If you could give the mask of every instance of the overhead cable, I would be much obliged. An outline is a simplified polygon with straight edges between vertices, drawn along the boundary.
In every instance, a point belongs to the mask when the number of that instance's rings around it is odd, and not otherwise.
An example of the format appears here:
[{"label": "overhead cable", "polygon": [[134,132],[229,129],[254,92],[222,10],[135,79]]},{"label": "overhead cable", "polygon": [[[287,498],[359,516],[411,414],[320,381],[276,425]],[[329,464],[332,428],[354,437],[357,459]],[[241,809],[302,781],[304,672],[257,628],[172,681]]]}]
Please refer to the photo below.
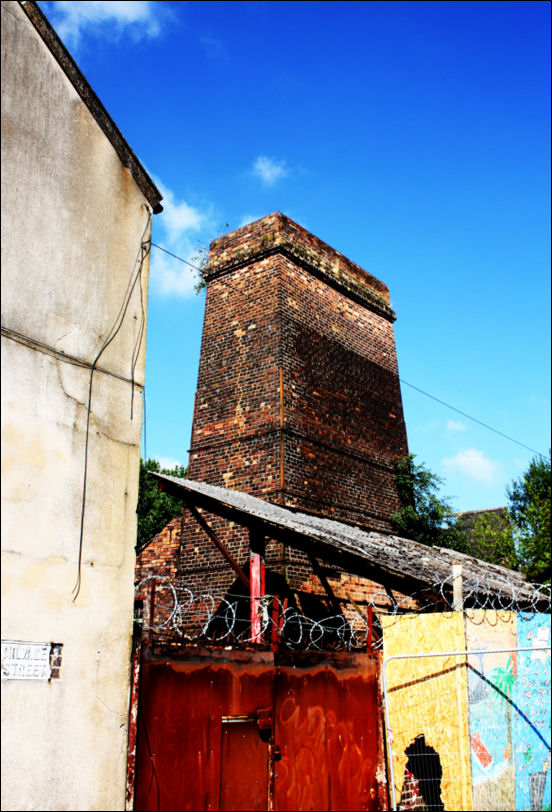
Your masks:
[{"label": "overhead cable", "polygon": [[[542,453],[530,447],[523,443],[476,418],[429,393],[399,377],[400,382],[444,406],[506,439],[528,450],[542,458],[545,458]],[[201,268],[171,252],[165,248],[151,241],[151,245],[155,247],[195,270],[201,275],[203,273]],[[225,279],[219,277],[219,280],[235,291],[251,301],[253,300],[242,290],[233,286]]]}]

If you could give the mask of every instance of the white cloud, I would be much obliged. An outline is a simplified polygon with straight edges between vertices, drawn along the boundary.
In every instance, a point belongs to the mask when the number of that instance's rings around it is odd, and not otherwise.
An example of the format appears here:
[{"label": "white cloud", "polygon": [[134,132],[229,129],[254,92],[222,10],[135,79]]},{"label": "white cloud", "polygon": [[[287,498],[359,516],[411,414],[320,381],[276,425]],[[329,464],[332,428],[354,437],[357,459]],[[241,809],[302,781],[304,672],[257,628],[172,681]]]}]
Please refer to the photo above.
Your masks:
[{"label": "white cloud", "polygon": [[57,2],[42,3],[46,12],[61,39],[70,46],[77,47],[84,31],[96,33],[101,29],[101,35],[113,39],[126,32],[137,39],[158,36],[160,32],[159,11],[159,4],[145,0],[72,0],[57,0]]},{"label": "white cloud", "polygon": [[466,431],[467,429],[466,425],[462,422],[455,420],[451,419],[446,422],[446,430],[454,432],[459,432]]},{"label": "white cloud", "polygon": [[[198,276],[190,266],[180,262],[176,259],[162,253],[153,246],[150,267],[150,275],[151,283],[157,292],[164,296],[188,297],[194,293],[194,287],[198,281]],[[176,249],[173,253],[182,256]]]},{"label": "white cloud", "polygon": [[238,228],[250,224],[263,217],[263,215],[259,215],[245,214],[241,219],[239,223]]},{"label": "white cloud", "polygon": [[159,464],[162,469],[166,469],[171,470],[183,464],[180,461],[170,457],[157,456],[155,458]]},{"label": "white cloud", "polygon": [[486,457],[483,452],[473,448],[469,448],[461,451],[453,457],[444,459],[442,464],[449,468],[457,470],[467,475],[477,482],[482,482],[489,485],[493,484],[496,480],[498,472],[498,465],[494,462]]},{"label": "white cloud", "polygon": [[207,214],[201,212],[184,201],[178,201],[175,197],[174,193],[158,179],[154,177],[154,181],[163,196],[162,204],[164,209],[161,215],[163,226],[169,239],[174,242],[179,240],[190,231],[198,231],[206,222],[207,218]]},{"label": "white cloud", "polygon": [[255,161],[253,168],[253,174],[257,177],[267,186],[272,186],[280,179],[289,174],[289,171],[286,166],[284,161],[278,161],[272,158],[265,156],[259,156]]},{"label": "white cloud", "polygon": [[183,262],[153,246],[151,255],[150,276],[152,286],[155,291],[164,296],[188,297],[194,294],[194,289],[199,280],[199,275],[192,266],[196,267],[202,262],[196,242],[202,228],[210,227],[210,212],[201,210],[176,197],[175,193],[156,177],[151,176],[163,196],[163,212],[155,217],[154,224],[155,233],[152,240],[168,251],[187,262]]}]

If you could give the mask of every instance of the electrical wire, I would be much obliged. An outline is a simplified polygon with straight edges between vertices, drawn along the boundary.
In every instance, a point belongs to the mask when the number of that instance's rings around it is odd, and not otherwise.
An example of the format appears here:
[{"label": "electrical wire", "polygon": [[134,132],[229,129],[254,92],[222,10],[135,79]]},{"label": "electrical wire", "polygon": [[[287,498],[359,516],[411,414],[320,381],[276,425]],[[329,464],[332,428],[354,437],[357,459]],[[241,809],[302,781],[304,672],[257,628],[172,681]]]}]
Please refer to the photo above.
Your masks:
[{"label": "electrical wire", "polygon": [[[400,382],[424,395],[429,398],[467,418],[502,437],[528,450],[542,458],[544,458],[543,454],[510,436],[498,430],[463,411],[440,399],[399,377]],[[199,267],[155,243],[151,242],[151,245],[187,265],[196,271],[201,275],[203,271]],[[230,288],[250,301],[254,300],[238,288],[234,287],[226,280],[219,276],[218,279]]]},{"label": "electrical wire", "polygon": [[[203,273],[202,269],[190,262],[169,251],[163,247],[155,243],[151,242],[151,245],[157,248],[172,257],[187,265],[191,268],[199,273],[201,278]],[[217,281],[219,281],[235,292],[240,294],[245,299],[249,302],[254,302],[253,298],[240,289],[235,287],[226,279],[222,277],[217,277]]]},{"label": "electrical wire", "polygon": [[145,388],[142,390],[143,404],[143,427],[144,449],[144,463],[147,459],[147,402]]},{"label": "electrical wire", "polygon": [[[145,310],[143,296],[143,289],[141,283],[139,287],[140,293],[140,297],[141,319],[137,337],[133,351],[131,363],[131,380],[134,385],[134,375],[144,334],[145,326]],[[141,267],[151,250],[151,243],[142,243],[141,248]],[[131,410],[130,415],[132,421],[133,418],[134,386],[132,386],[131,393]]]},{"label": "electrical wire", "polygon": [[[101,356],[117,335],[123,323],[136,284],[139,279],[141,288],[141,274],[144,262],[150,250],[144,251],[144,239],[152,218],[152,212],[148,208],[148,218],[140,241],[140,245],[119,311],[107,336],[95,357],[90,370],[88,392],[84,458],[83,482],[81,506],[81,511],[77,573],[77,579],[72,591],[74,603],[80,592],[84,533],[84,523],[86,502],[89,444],[92,392],[94,371]],[[143,334],[143,325],[140,326],[139,335]],[[133,352],[131,367],[134,362],[134,350]],[[132,367],[132,377],[135,369]],[[131,406],[131,420],[132,418],[132,404]]]},{"label": "electrical wire", "polygon": [[[18,332],[1,325],[1,336],[19,343],[33,350],[55,358],[56,360],[83,368],[92,369],[92,364],[88,361],[55,348],[30,336]],[[126,383],[130,383],[142,389],[142,385],[135,382],[130,378],[99,366],[95,366],[95,371],[115,378]]]},{"label": "electrical wire", "polygon": [[509,436],[463,411],[430,394],[399,377],[400,382],[406,385],[431,399],[465,417],[508,440],[536,454],[544,459],[544,455],[532,448]]}]

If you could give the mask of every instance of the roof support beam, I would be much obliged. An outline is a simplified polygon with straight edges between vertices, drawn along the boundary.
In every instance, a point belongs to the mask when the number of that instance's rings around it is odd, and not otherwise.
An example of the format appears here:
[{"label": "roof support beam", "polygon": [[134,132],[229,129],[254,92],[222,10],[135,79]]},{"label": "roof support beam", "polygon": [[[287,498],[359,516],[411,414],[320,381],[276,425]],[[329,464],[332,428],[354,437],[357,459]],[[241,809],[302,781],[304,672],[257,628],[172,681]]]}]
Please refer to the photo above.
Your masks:
[{"label": "roof support beam", "polygon": [[314,573],[320,581],[328,597],[331,607],[337,613],[341,613],[341,606],[333,591],[331,586],[324,573],[318,561],[314,555],[309,554],[309,559]]},{"label": "roof support beam", "polygon": [[[279,526],[272,521],[253,516],[245,511],[196,492],[184,492],[183,488],[176,486],[170,480],[163,478],[164,490],[182,499],[184,495],[188,506],[193,504],[249,529],[255,524],[262,526],[267,537],[308,553],[314,553],[319,557],[352,573],[375,581],[381,584],[384,578],[395,589],[406,594],[413,592],[428,586],[422,579],[391,572],[380,566],[370,563],[367,559],[349,552],[338,550],[329,543],[325,544],[306,535],[304,531],[300,532]],[[160,479],[160,475],[153,474]]]},{"label": "roof support beam", "polygon": [[451,568],[454,563],[462,563],[465,584],[469,583],[469,598],[473,602],[492,593],[510,600],[515,596],[519,608],[526,605],[534,611],[538,606],[549,607],[549,594],[535,589],[521,574],[501,566],[489,564],[458,552],[438,547],[430,547],[408,539],[373,531],[368,532],[354,526],[272,504],[245,493],[152,472],[152,476],[162,483],[167,491],[174,493],[187,502],[248,528],[259,525],[267,538],[292,546],[349,572],[385,585],[405,595],[413,595],[422,589],[427,597],[441,598],[445,588],[447,601],[452,599]]},{"label": "roof support beam", "polygon": [[250,587],[250,580],[243,571],[228,551],[223,543],[216,534],[196,507],[192,503],[187,503],[186,505],[198,523],[229,564],[238,577],[249,591]]}]

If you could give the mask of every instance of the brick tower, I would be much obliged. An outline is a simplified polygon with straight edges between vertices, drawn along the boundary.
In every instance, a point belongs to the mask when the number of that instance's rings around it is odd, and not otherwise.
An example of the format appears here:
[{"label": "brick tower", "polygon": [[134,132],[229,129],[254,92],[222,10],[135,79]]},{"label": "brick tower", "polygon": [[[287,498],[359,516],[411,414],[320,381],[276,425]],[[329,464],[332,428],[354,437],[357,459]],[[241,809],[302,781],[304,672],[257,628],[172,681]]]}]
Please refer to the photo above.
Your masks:
[{"label": "brick tower", "polygon": [[390,516],[398,506],[393,477],[395,459],[408,453],[392,324],[395,316],[389,305],[388,287],[286,217],[277,212],[211,243],[205,316],[190,457],[189,478],[248,492],[271,501],[377,530],[391,531]]},{"label": "brick tower", "polygon": [[[205,314],[189,463],[189,478],[253,494],[268,501],[350,523],[369,530],[391,531],[390,515],[400,506],[393,477],[396,459],[408,453],[393,331],[394,316],[385,285],[281,213],[275,213],[214,241],[210,247]],[[196,523],[185,514],[183,521],[172,528],[179,537],[180,560],[171,573],[203,585],[207,574],[213,590],[225,590],[235,577]],[[267,547],[267,565],[299,586],[308,578],[303,555],[274,544]],[[248,540],[245,533],[215,517],[208,518],[232,554],[245,566]]]}]

